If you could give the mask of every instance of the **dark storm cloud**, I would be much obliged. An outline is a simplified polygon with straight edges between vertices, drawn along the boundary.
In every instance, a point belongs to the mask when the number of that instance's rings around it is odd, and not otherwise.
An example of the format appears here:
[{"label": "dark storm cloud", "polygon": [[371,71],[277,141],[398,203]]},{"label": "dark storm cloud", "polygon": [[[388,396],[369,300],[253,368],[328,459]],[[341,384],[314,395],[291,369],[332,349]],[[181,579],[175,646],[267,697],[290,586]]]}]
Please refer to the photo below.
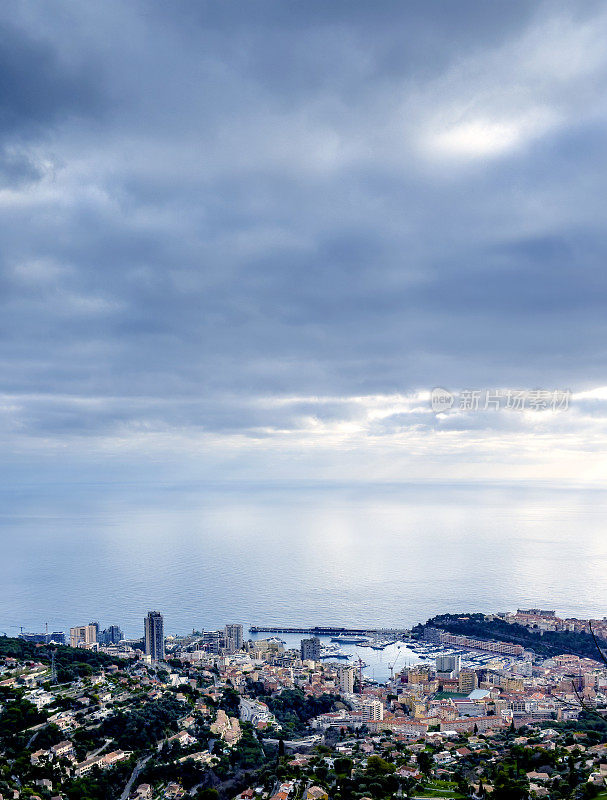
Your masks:
[{"label": "dark storm cloud", "polygon": [[0,135],[5,136],[17,133],[24,135],[43,132],[45,126],[53,123],[61,116],[71,116],[78,113],[89,113],[99,105],[98,91],[89,61],[82,60],[79,64],[68,65],[62,62],[59,44],[42,41],[6,19],[0,22],[0,73],[2,77],[0,84]]},{"label": "dark storm cloud", "polygon": [[46,138],[50,128],[65,121],[74,121],[99,113],[102,107],[102,95],[90,59],[83,59],[71,64],[64,62],[56,44],[45,41],[8,19],[0,20],[0,156],[0,188],[10,189],[29,185],[42,179],[49,167],[33,146],[37,140]]},{"label": "dark storm cloud", "polygon": [[[219,432],[303,429],[315,418],[323,425],[357,418],[347,398],[353,395],[407,392],[439,385],[588,386],[605,382],[605,234],[597,209],[606,188],[596,163],[604,157],[604,12],[595,4],[572,10],[531,3],[254,3],[76,3],[5,5],[1,54],[0,172],[3,176],[0,353],[11,430],[43,435],[189,428]],[[334,405],[262,409],[256,400],[287,395],[339,397]],[[394,421],[439,428],[423,414]]]}]

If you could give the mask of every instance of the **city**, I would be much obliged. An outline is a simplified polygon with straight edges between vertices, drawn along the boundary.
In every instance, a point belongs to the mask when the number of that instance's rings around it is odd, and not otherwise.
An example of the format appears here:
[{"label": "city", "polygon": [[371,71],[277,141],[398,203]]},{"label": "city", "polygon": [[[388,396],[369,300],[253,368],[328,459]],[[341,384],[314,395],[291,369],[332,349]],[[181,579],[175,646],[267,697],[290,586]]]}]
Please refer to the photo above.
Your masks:
[{"label": "city", "polygon": [[0,800],[607,800],[607,122],[607,1],[595,0],[1,0],[0,5]]},{"label": "city", "polygon": [[[541,798],[600,797],[607,787],[607,661],[600,648],[607,645],[606,620],[561,619],[553,610],[521,609],[514,613],[443,615],[408,631],[376,632],[312,635],[301,638],[298,648],[288,648],[279,636],[249,639],[241,623],[228,624],[221,630],[166,636],[162,612],[147,612],[141,639],[124,639],[118,624],[102,629],[97,622],[71,627],[67,646],[58,631],[0,638],[0,798],[117,798],[135,800],[188,797],[225,800],[339,800],[364,797]],[[391,643],[415,656],[416,664],[391,663],[389,679],[384,684],[365,676],[363,658],[341,653],[344,640],[364,654],[366,648],[387,648]],[[450,630],[497,626],[506,631],[506,640],[451,634]],[[547,631],[560,631],[566,650],[543,641]],[[513,643],[521,635],[529,637],[534,647]]]}]

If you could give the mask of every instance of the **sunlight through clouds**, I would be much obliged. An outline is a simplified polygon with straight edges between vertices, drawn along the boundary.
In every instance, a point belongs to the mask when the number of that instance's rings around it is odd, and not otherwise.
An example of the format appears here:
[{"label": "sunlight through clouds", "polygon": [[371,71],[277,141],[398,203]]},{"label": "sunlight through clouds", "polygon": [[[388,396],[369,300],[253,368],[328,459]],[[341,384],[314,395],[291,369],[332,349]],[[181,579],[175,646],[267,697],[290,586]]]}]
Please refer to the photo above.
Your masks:
[{"label": "sunlight through clouds", "polygon": [[[406,6],[314,3],[286,8],[272,3],[207,6],[111,3],[111,15],[103,5],[60,3],[56,14],[44,3],[7,3],[0,11],[6,37],[6,114],[0,129],[0,227],[1,395],[0,442],[8,458],[46,461],[55,452],[95,476],[97,454],[127,453],[144,475],[154,459],[175,463],[182,457],[209,474],[363,476],[368,468],[381,481],[420,477],[601,480],[607,423],[604,344],[607,337],[607,242],[600,210],[604,201],[605,101],[607,13],[598,3],[575,8],[518,1],[504,4],[444,3],[437,15],[418,14]],[[433,414],[429,392],[436,386],[560,387],[572,390],[571,408],[559,413],[453,409]]]}]

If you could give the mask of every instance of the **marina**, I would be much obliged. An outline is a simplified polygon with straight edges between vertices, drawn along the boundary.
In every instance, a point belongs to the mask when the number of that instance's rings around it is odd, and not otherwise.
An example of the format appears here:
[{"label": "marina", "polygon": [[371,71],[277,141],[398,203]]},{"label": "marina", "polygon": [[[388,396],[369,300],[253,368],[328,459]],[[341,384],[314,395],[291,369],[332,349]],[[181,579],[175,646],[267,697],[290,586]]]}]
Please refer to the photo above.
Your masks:
[{"label": "marina", "polygon": [[[366,682],[370,684],[384,684],[394,675],[403,669],[422,663],[424,659],[412,650],[405,638],[394,639],[394,635],[390,638],[384,633],[380,636],[369,636],[360,643],[347,643],[337,636],[338,641],[332,641],[336,636],[318,635],[321,642],[321,660],[325,663],[336,662],[362,668]],[[285,649],[299,649],[302,635],[298,633],[281,633]],[[249,634],[252,640],[265,638],[263,633]],[[382,647],[376,645],[377,640]],[[355,635],[354,638],[363,638]]]},{"label": "marina", "polygon": [[[375,633],[353,633],[352,629],[326,634],[315,633],[328,628],[279,628],[282,635],[280,639],[286,649],[299,649],[301,639],[305,634],[318,636],[321,642],[321,660],[326,663],[334,662],[348,663],[358,667],[360,659],[364,676],[368,683],[386,683],[405,669],[417,665],[433,665],[437,656],[446,655],[460,655],[462,668],[477,668],[486,666],[498,660],[506,665],[514,663],[520,659],[494,653],[457,648],[452,646],[413,639],[407,631],[400,636],[388,635],[384,630],[381,634]],[[249,631],[253,640],[262,638],[267,629],[250,627]],[[278,629],[272,628],[271,633],[277,633]]]}]

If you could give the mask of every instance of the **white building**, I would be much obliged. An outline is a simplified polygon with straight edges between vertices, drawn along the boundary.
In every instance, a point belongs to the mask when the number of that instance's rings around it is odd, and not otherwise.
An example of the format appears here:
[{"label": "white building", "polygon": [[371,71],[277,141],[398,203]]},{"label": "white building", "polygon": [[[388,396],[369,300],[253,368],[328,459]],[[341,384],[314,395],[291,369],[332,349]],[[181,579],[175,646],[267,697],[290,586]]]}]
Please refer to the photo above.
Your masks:
[{"label": "white building", "polygon": [[351,666],[338,666],[338,685],[341,694],[352,694],[354,690],[354,686],[355,668]]},{"label": "white building", "polygon": [[436,656],[435,665],[436,671],[440,673],[449,673],[455,677],[457,677],[461,668],[461,658],[459,655],[451,654],[443,654]]},{"label": "white building", "polygon": [[239,709],[239,716],[241,721],[249,722],[256,728],[260,723],[266,725],[273,725],[278,728],[282,726],[277,722],[275,717],[269,710],[268,706],[261,702],[251,699],[241,697]]},{"label": "white building", "polygon": [[384,707],[382,701],[375,699],[365,699],[361,704],[362,719],[363,723],[368,722],[382,721],[384,717]]}]

